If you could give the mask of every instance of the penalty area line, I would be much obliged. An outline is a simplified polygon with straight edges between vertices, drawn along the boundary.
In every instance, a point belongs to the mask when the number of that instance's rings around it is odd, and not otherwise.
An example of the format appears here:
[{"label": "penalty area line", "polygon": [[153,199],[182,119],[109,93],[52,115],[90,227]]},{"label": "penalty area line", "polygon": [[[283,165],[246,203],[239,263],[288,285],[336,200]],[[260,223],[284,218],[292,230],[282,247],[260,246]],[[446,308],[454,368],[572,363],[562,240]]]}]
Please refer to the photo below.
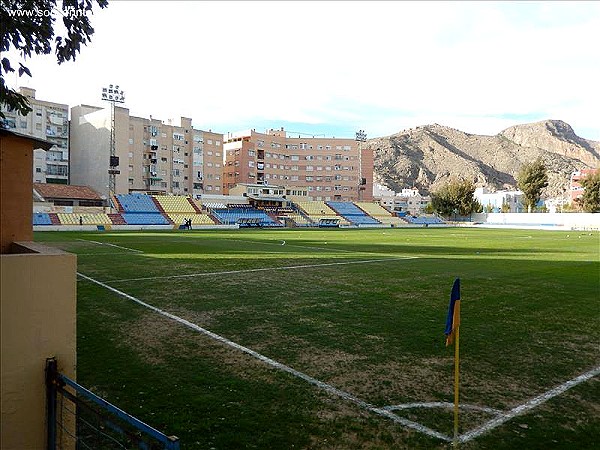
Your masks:
[{"label": "penalty area line", "polygon": [[109,280],[111,284],[124,282],[157,280],[162,279],[171,279],[208,276],[229,275],[234,274],[281,270],[287,270],[322,267],[341,265],[360,264],[364,264],[391,261],[397,261],[414,259],[418,259],[418,257],[410,256],[405,257],[387,258],[378,259],[336,262],[329,263],[313,264],[287,266],[259,268],[213,272],[203,272],[190,274],[149,277]]},{"label": "penalty area line", "polygon": [[244,346],[199,326],[187,320],[156,307],[126,293],[78,272],[77,275],[110,291],[118,295],[134,302],[159,314],[207,336],[221,343],[247,354],[276,369],[286,372],[311,384],[329,393],[345,400],[353,403],[360,407],[392,420],[396,423],[415,430],[427,435],[433,437],[449,442],[452,440],[450,437],[427,427],[423,425],[398,416],[387,410],[370,404],[347,392],[341,390],[331,385],[310,376],[291,367],[272,359]]},{"label": "penalty area line", "polygon": [[549,390],[534,398],[510,410],[491,420],[482,426],[465,433],[458,437],[459,442],[465,443],[501,425],[515,417],[522,414],[563,393],[569,389],[594,377],[600,374],[600,366],[595,368],[572,379],[554,388]]},{"label": "penalty area line", "polygon": [[105,243],[97,241],[90,240],[84,239],[76,239],[79,241],[86,242],[90,242],[99,245],[105,246],[109,246],[126,250],[133,252],[140,253],[144,253],[143,251],[126,247],[125,247],[110,243]]}]

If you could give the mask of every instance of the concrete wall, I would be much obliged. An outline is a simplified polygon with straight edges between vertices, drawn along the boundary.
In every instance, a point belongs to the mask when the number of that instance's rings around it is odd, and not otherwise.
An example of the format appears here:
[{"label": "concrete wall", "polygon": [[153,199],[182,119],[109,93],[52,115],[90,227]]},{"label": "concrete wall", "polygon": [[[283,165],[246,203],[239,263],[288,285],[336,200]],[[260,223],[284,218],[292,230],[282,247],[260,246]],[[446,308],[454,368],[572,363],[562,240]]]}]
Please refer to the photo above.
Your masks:
[{"label": "concrete wall", "polygon": [[472,222],[480,222],[485,225],[494,226],[533,227],[546,229],[585,230],[600,230],[600,214],[586,213],[490,213],[488,214],[482,213],[480,214],[473,214],[471,218]]},{"label": "concrete wall", "polygon": [[[76,256],[32,242],[12,244],[13,253],[0,255],[1,388],[1,426],[0,449],[8,450],[44,449],[46,444],[46,420],[45,413],[46,403],[44,373],[46,357],[57,357],[59,371],[75,380],[76,354]],[[67,423],[73,433],[74,423]]]},{"label": "concrete wall", "polygon": [[[31,184],[33,167],[33,144],[29,140],[14,136],[0,136],[0,254],[8,253],[12,241],[33,241],[32,219],[33,201]],[[28,187],[24,189],[24,182]]]},{"label": "concrete wall", "polygon": [[105,198],[109,198],[109,177],[108,173],[110,152],[110,130],[111,126],[110,109],[102,109],[83,105],[71,108],[71,184],[76,185],[89,186]]}]

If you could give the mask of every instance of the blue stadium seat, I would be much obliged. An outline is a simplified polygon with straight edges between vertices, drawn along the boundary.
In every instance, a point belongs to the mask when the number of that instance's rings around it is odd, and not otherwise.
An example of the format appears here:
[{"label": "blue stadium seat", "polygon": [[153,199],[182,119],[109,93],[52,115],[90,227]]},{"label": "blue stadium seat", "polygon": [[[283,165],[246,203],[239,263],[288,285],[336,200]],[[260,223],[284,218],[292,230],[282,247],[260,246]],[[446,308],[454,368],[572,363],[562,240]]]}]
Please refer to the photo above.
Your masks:
[{"label": "blue stadium seat", "polygon": [[214,216],[223,224],[238,224],[241,218],[243,223],[246,219],[259,219],[258,225],[263,226],[281,226],[281,225],[268,216],[264,211],[253,208],[243,208],[213,209]]},{"label": "blue stadium seat", "polygon": [[160,213],[153,200],[151,196],[143,194],[118,194],[116,196],[119,202],[123,208],[125,213]]},{"label": "blue stadium seat", "polygon": [[159,213],[154,214],[152,213],[122,213],[122,217],[128,225],[168,225],[169,221],[165,217]]},{"label": "blue stadium seat", "polygon": [[355,205],[354,203],[350,202],[333,201],[329,201],[325,203],[335,211],[351,223],[359,225],[363,224],[366,225],[372,225],[379,224],[382,223],[368,215],[362,210]]},{"label": "blue stadium seat", "polygon": [[52,225],[52,222],[48,213],[34,213],[33,216],[33,225]]}]

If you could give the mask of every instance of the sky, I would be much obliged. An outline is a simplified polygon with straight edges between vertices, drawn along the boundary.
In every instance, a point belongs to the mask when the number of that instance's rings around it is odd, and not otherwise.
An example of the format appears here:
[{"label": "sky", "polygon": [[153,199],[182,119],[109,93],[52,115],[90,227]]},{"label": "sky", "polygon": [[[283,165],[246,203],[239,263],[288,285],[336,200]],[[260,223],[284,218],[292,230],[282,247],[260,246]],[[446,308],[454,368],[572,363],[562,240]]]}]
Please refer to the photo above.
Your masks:
[{"label": "sky", "polygon": [[180,1],[112,1],[106,9],[95,8],[91,21],[96,33],[75,61],[58,65],[54,55],[34,56],[25,62],[34,77],[6,76],[9,87],[24,86],[34,88],[39,99],[75,105],[86,104],[101,106],[100,90],[112,82],[125,90],[126,106],[132,115],[165,120],[191,116],[195,128],[225,133],[253,128],[260,132],[282,126],[291,133],[352,138],[357,130],[364,130],[369,138],[385,136],[416,126],[437,123],[471,133],[493,135],[512,125],[555,118],[569,123],[580,137],[600,141],[600,2],[540,2],[278,1]]}]

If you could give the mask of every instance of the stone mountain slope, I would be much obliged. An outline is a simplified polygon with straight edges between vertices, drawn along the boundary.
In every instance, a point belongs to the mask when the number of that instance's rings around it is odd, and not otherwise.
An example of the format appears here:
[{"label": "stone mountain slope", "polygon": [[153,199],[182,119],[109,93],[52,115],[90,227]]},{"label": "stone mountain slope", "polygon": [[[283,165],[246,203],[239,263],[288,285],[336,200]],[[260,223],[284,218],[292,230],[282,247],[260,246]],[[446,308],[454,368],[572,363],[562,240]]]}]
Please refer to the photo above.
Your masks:
[{"label": "stone mountain slope", "polygon": [[431,192],[452,177],[472,180],[478,186],[486,186],[493,189],[516,189],[516,177],[522,165],[540,157],[548,168],[549,184],[545,194],[550,197],[562,195],[568,187],[570,173],[583,168],[598,168],[600,164],[600,143],[578,137],[567,123],[555,119],[540,122],[510,127],[493,136],[471,134],[437,124],[422,126],[385,137],[369,139],[366,145],[374,151],[374,179],[396,191],[408,187],[416,187],[423,193]]}]

